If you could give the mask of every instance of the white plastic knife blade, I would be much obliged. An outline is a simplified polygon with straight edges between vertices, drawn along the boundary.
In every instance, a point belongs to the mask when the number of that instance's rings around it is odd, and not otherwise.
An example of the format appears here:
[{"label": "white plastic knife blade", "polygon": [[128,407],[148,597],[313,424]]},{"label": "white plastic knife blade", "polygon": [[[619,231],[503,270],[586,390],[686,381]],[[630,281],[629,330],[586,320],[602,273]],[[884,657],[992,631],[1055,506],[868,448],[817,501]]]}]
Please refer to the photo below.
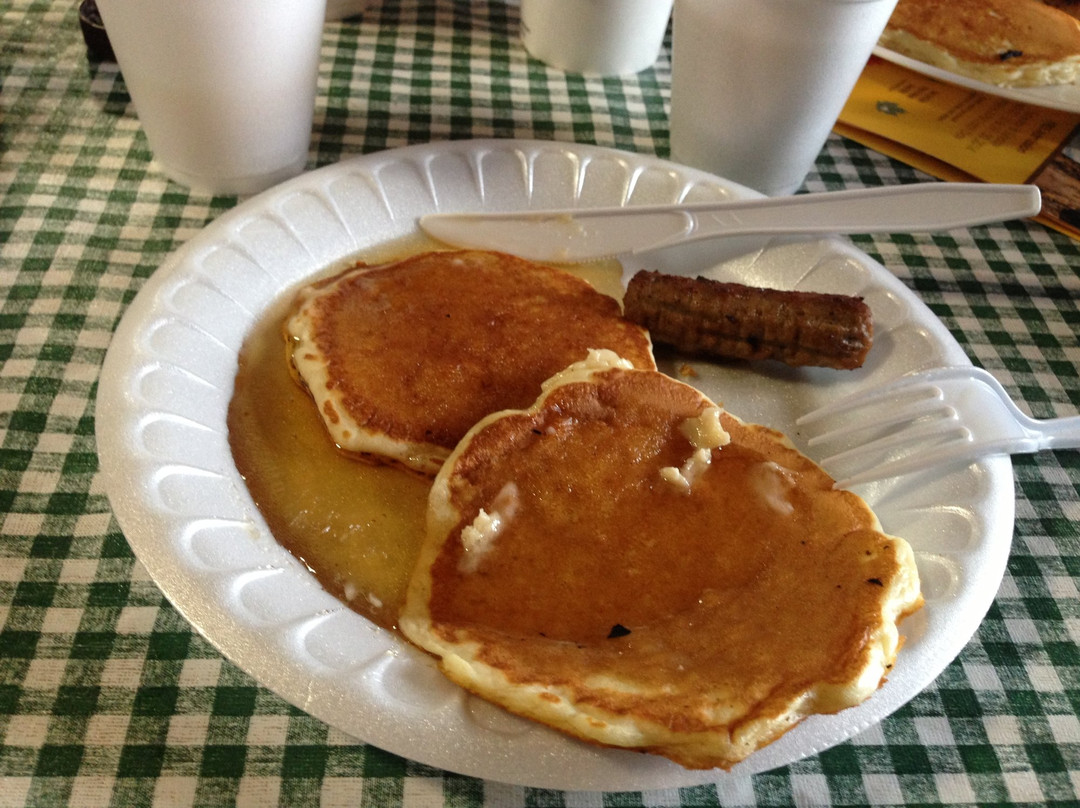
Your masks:
[{"label": "white plastic knife blade", "polygon": [[455,247],[505,251],[530,260],[558,263],[575,263],[631,254],[684,242],[723,236],[766,234],[824,234],[894,232],[934,232],[1034,216],[1041,208],[1041,196],[1037,186],[975,183],[923,183],[871,189],[691,204],[487,213],[439,213],[420,217],[419,226],[430,236]]}]

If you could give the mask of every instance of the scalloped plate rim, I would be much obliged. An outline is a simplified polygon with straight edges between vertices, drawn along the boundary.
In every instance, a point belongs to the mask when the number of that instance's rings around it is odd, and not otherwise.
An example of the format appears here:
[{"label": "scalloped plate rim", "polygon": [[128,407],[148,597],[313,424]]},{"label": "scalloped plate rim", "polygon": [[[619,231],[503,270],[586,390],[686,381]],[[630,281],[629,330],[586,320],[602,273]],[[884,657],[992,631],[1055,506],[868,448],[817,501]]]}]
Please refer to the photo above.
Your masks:
[{"label": "scalloped plate rim", "polygon": [[[679,177],[685,189],[691,183],[711,184],[735,195],[754,194],[741,186],[655,157],[599,147],[549,141],[475,140],[416,145],[350,158],[290,180],[229,210],[167,258],[134,299],[114,334],[100,377],[96,428],[103,480],[119,524],[140,561],[176,609],[227,658],[294,705],[359,739],[420,762],[468,775],[530,786],[576,790],[638,791],[715,782],[784,765],[838,743],[877,723],[919,692],[954,658],[981,621],[996,588],[987,586],[989,579],[1000,580],[1007,557],[1015,499],[1009,458],[990,458],[978,464],[975,472],[991,487],[995,503],[986,514],[993,525],[1007,519],[1010,529],[997,529],[981,552],[969,554],[991,596],[971,596],[949,651],[921,666],[915,692],[899,692],[889,683],[866,703],[836,716],[816,716],[730,771],[688,771],[663,759],[627,751],[594,749],[531,723],[510,742],[497,734],[463,743],[459,733],[449,750],[443,742],[449,728],[436,716],[402,723],[401,711],[365,702],[365,695],[355,693],[375,666],[397,663],[399,656],[433,669],[430,660],[347,609],[321,588],[299,563],[267,535],[259,535],[265,561],[299,587],[319,614],[345,621],[351,633],[369,637],[373,651],[367,663],[349,666],[345,677],[313,679],[311,661],[271,654],[272,646],[293,641],[290,631],[245,624],[231,608],[226,576],[193,576],[178,563],[177,547],[156,539],[155,530],[178,520],[148,507],[142,491],[145,469],[155,467],[155,459],[138,456],[128,442],[128,429],[142,413],[131,388],[132,378],[156,359],[134,350],[149,321],[170,315],[162,310],[160,297],[172,284],[193,272],[190,262],[260,215],[281,215],[280,202],[295,194],[322,189],[340,175],[450,154],[465,155],[506,151],[517,154],[555,153],[573,161],[596,156],[620,160],[639,169],[658,168]],[[943,325],[893,274],[845,241],[829,238],[824,252],[863,265],[874,282],[907,302],[949,362],[969,361]],[[267,530],[245,490],[238,491],[239,507],[251,516],[259,532]],[[342,711],[358,704],[360,715]]]}]

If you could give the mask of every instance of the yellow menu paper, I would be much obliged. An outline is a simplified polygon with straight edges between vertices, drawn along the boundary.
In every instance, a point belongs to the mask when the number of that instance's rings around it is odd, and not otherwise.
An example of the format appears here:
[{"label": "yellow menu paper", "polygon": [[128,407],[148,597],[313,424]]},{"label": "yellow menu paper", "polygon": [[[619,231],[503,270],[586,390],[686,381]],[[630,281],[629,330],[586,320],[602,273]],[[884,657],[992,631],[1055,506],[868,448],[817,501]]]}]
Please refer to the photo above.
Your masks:
[{"label": "yellow menu paper", "polygon": [[940,178],[953,181],[978,180],[997,183],[1035,183],[1043,192],[1043,211],[1037,220],[1080,239],[1080,164],[1063,148],[1080,130],[1080,115],[1026,104],[937,80],[873,56],[846,104],[834,129],[840,134]]}]

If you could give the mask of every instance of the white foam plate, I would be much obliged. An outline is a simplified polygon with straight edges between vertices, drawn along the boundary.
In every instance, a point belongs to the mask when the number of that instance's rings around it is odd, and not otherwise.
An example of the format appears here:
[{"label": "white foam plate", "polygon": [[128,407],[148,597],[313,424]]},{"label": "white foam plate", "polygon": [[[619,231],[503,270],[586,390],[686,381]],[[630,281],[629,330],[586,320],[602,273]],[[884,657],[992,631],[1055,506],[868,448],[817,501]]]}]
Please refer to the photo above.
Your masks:
[{"label": "white foam plate", "polygon": [[[286,289],[365,249],[415,232],[417,216],[438,211],[664,203],[743,196],[753,193],[716,177],[651,157],[580,145],[498,140],[427,144],[358,157],[301,176],[235,207],[175,252],[148,280],[119,325],[102,370],[97,408],[97,435],[103,478],[117,518],[135,553],[174,606],[231,661],[299,708],[364,741],[424,763],[476,777],[561,789],[644,790],[692,785],[777,767],[830,747],[880,721],[926,687],[959,652],[985,615],[1005,568],[1013,523],[1014,489],[1008,457],[928,473],[862,489],[888,531],[907,537],[917,552],[927,606],[903,625],[908,638],[890,681],[865,704],[833,716],[813,717],[733,771],[690,771],[657,757],[587,746],[470,697],[442,677],[430,659],[391,633],[376,627],[326,593],[304,567],[274,541],[237,472],[227,442],[226,415],[241,342],[260,314]],[[735,239],[676,248],[635,260],[638,265],[756,284],[864,295],[875,315],[876,339],[868,364],[857,372],[698,364],[695,383],[738,415],[785,430],[803,446],[793,421],[799,414],[849,390],[921,367],[968,362],[938,318],[886,269],[841,239],[767,242]]]},{"label": "white foam plate", "polygon": [[1019,102],[1080,114],[1080,84],[1053,85],[1036,87],[1004,87],[981,81],[917,60],[879,45],[872,52],[881,58],[933,78],[971,89]]}]

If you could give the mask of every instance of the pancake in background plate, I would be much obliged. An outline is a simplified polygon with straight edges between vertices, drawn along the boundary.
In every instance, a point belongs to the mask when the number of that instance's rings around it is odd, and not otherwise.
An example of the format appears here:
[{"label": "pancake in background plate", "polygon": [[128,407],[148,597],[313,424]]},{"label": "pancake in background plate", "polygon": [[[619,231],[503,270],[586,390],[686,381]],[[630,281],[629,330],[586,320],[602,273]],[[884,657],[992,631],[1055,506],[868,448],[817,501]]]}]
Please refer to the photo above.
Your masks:
[{"label": "pancake in background plate", "polygon": [[1074,17],[1080,18],[1080,0],[1041,0],[1046,5],[1051,6],[1067,13]]},{"label": "pancake in background plate", "polygon": [[570,273],[500,253],[479,251],[429,252],[386,265],[359,266],[302,289],[284,326],[290,360],[298,378],[313,398],[331,438],[343,451],[368,459],[395,463],[432,475],[461,438],[481,417],[499,409],[527,407],[535,400],[545,379],[573,362],[586,358],[589,348],[607,348],[623,354],[638,367],[655,368],[648,332],[622,318],[620,304]]},{"label": "pancake in background plate", "polygon": [[1074,83],[1080,76],[1080,21],[1066,12],[1037,0],[899,0],[880,41],[883,46],[910,57],[955,73],[1000,86],[1030,87]]},{"label": "pancake in background plate", "polygon": [[833,488],[833,480],[774,430],[741,422],[693,388],[656,371],[636,370],[609,352],[592,352],[589,359],[553,377],[533,407],[489,415],[467,434],[438,473],[429,500],[427,532],[399,625],[409,639],[436,655],[446,676],[487,700],[592,743],[654,752],[692,768],[730,767],[814,713],[831,713],[859,703],[880,687],[900,648],[897,621],[922,605],[917,573],[908,543],[882,533],[876,517],[857,495]]}]

